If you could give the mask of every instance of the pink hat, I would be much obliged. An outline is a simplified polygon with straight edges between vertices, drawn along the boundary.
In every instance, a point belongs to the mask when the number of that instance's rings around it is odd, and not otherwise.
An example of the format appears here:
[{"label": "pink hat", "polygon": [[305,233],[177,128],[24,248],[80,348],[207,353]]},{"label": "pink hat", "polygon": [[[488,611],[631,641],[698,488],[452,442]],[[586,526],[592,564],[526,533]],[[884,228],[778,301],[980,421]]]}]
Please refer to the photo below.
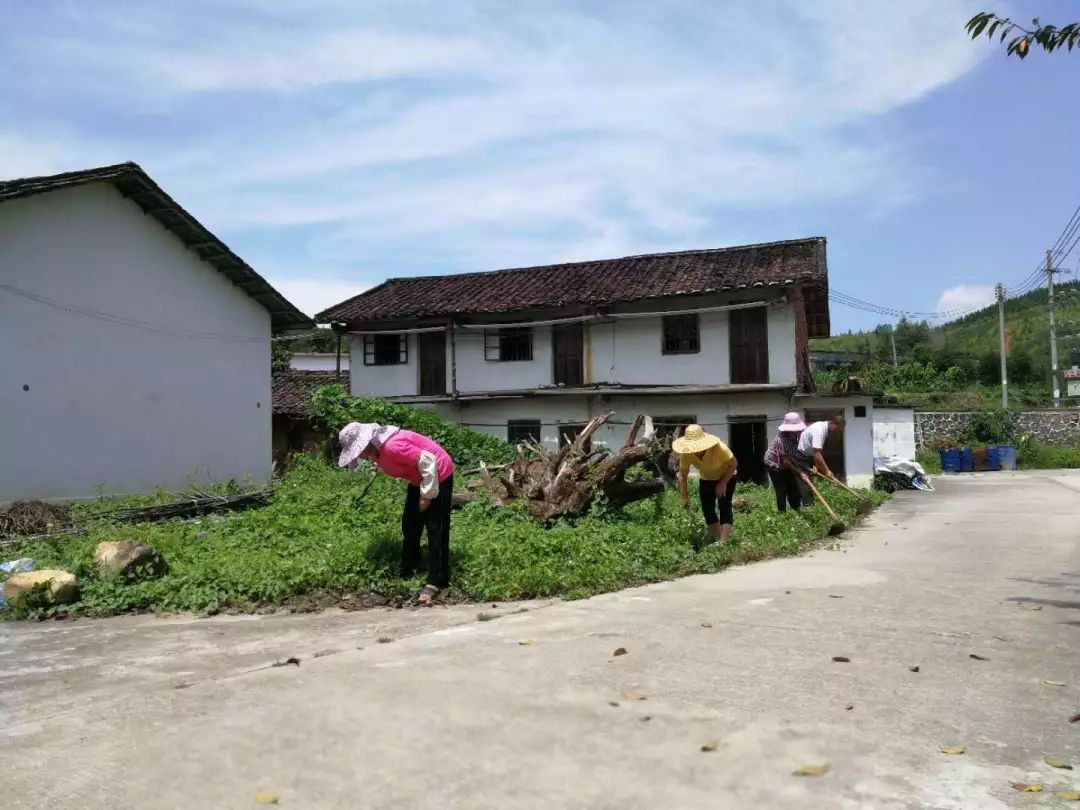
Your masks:
[{"label": "pink hat", "polygon": [[785,416],[782,423],[778,428],[779,432],[800,432],[806,429],[806,425],[798,412],[788,412]]},{"label": "pink hat", "polygon": [[387,439],[400,429],[395,426],[382,426],[376,423],[363,423],[351,422],[340,430],[339,439],[342,449],[338,462],[339,466],[346,467],[358,460],[369,444],[374,444],[376,448],[380,448]]}]

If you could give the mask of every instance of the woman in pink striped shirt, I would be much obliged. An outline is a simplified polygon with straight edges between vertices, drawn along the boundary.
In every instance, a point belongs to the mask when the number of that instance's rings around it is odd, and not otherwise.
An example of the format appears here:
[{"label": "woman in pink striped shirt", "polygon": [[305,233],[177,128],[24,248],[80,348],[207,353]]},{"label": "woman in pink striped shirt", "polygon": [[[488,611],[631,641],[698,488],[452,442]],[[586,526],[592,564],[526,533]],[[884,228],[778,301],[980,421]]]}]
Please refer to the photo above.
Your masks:
[{"label": "woman in pink striped shirt", "polygon": [[402,553],[402,578],[410,578],[420,569],[420,539],[426,525],[428,537],[428,578],[416,601],[421,604],[430,604],[449,583],[449,547],[454,465],[448,453],[438,444],[425,436],[393,426],[354,422],[346,425],[339,434],[342,451],[338,462],[341,467],[355,468],[361,459],[371,462],[381,471],[393,477],[407,481],[409,485],[402,521],[403,546]]}]

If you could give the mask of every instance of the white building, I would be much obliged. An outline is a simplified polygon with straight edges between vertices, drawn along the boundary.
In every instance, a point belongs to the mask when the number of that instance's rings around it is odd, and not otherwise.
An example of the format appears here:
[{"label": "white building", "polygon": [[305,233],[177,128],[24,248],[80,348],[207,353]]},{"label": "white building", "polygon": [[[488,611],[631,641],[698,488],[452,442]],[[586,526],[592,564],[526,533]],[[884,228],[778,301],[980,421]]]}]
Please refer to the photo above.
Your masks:
[{"label": "white building", "polygon": [[31,498],[62,499],[185,487],[193,481],[244,479],[265,480],[271,471],[271,333],[310,326],[312,322],[164,192],[134,163],[57,175],[0,182],[0,490],[0,502]]},{"label": "white building", "polygon": [[[294,352],[290,359],[290,368],[295,371],[305,371],[336,372],[338,367],[339,359],[335,353],[313,352]],[[344,349],[340,361],[340,367],[343,372],[347,372],[350,367],[350,356]]]},{"label": "white building", "polygon": [[696,421],[726,440],[739,457],[743,477],[765,479],[761,459],[784,412],[795,408],[813,419],[841,413],[848,419],[845,434],[829,440],[830,463],[853,483],[867,485],[872,477],[872,398],[867,395],[821,398],[813,393],[806,341],[829,333],[825,239],[811,239],[460,275],[393,279],[317,315],[317,321],[344,323],[352,335],[351,392],[430,407],[460,423],[513,441],[529,435],[553,446],[601,412],[615,411],[614,424],[596,435],[599,442],[621,441],[625,426],[640,412],[669,429]]}]

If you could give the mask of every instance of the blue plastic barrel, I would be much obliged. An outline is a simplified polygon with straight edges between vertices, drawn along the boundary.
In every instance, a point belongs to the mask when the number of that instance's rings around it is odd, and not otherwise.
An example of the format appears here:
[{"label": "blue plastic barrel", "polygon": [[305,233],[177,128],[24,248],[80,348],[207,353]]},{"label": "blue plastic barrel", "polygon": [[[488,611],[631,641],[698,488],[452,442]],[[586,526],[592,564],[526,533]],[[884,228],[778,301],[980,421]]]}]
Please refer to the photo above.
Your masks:
[{"label": "blue plastic barrel", "polygon": [[991,446],[987,448],[986,463],[986,467],[988,471],[999,471],[1001,467],[999,448],[995,446]]},{"label": "blue plastic barrel", "polygon": [[973,452],[971,448],[965,448],[961,450],[960,457],[960,472],[972,472],[974,468],[973,456]]},{"label": "blue plastic barrel", "polygon": [[1015,470],[1017,462],[1016,455],[1016,448],[1013,446],[1001,446],[997,447],[1001,470]]},{"label": "blue plastic barrel", "polygon": [[960,451],[954,448],[940,451],[940,459],[943,472],[950,472],[954,473],[960,471]]}]

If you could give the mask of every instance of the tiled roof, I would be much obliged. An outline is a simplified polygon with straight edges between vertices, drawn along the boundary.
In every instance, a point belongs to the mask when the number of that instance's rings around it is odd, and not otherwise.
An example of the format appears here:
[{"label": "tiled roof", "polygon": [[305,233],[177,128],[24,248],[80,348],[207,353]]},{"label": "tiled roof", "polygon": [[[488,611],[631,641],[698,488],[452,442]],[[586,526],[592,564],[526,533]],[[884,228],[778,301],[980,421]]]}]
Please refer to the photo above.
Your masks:
[{"label": "tiled roof", "polygon": [[[338,382],[336,372],[332,371],[304,371],[291,370],[274,373],[272,379],[272,413],[305,418],[310,415],[312,394],[317,387]],[[340,381],[347,391],[349,387],[349,372],[343,371]]]},{"label": "tiled roof", "polygon": [[598,305],[749,288],[807,283],[822,291],[827,285],[826,244],[824,237],[723,248],[632,256],[622,258],[466,274],[393,279],[316,315],[318,322],[343,322],[351,324],[412,318],[509,312],[567,306]]},{"label": "tiled roof", "polygon": [[312,321],[279,293],[270,284],[159,187],[139,165],[128,162],[119,164],[54,175],[0,181],[0,202],[97,182],[108,182],[181,240],[195,255],[209,264],[264,307],[271,314],[271,327],[275,331],[313,326]]}]

